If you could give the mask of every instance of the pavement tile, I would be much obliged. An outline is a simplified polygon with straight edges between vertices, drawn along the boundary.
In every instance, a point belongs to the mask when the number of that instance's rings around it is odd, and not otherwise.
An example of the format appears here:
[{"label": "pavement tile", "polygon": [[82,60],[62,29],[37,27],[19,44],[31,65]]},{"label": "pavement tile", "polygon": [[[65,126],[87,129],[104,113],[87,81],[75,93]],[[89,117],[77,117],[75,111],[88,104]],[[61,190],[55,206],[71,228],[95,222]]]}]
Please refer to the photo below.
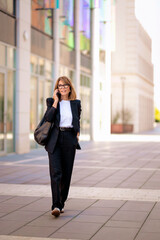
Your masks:
[{"label": "pavement tile", "polygon": [[110,219],[113,220],[129,221],[134,221],[143,222],[146,218],[148,214],[147,212],[130,211],[119,211]]},{"label": "pavement tile", "polygon": [[65,207],[65,209],[70,210],[83,210],[91,205],[97,201],[98,200],[90,199],[70,199],[66,202]]},{"label": "pavement tile", "polygon": [[149,233],[154,232],[160,233],[160,220],[148,219],[145,223],[141,229],[141,232],[151,232]]},{"label": "pavement tile", "polygon": [[140,186],[144,186],[143,185],[144,180],[143,182],[141,181],[142,182],[136,181],[132,182],[134,181],[128,181],[130,182],[127,181],[125,182],[124,182],[119,185],[118,186],[118,187],[123,188],[129,188],[136,189],[134,188],[138,189],[142,187]]},{"label": "pavement tile", "polygon": [[151,219],[160,220],[160,208],[154,207],[154,208],[150,214],[148,218]]},{"label": "pavement tile", "polygon": [[121,210],[123,211],[124,210],[137,211],[144,212],[142,211],[146,212],[149,211],[153,208],[154,204],[154,202],[143,202],[133,201],[129,201],[127,202],[122,206]]},{"label": "pavement tile", "polygon": [[101,228],[102,224],[98,223],[91,223],[83,222],[85,223],[81,222],[70,222],[68,223],[59,229],[56,233],[79,233],[79,234],[81,233],[91,235],[95,233]]},{"label": "pavement tile", "polygon": [[99,215],[101,216],[92,215],[88,216],[90,215],[85,215],[81,214],[79,215],[72,220],[74,222],[80,222],[95,223],[104,223],[111,217],[109,216],[105,216]]},{"label": "pavement tile", "polygon": [[135,236],[138,231],[138,229],[126,228],[117,228],[113,227],[115,228],[109,227],[104,227],[90,239],[95,240],[106,240],[104,239],[111,240],[133,240]]},{"label": "pavement tile", "polygon": [[154,209],[157,208],[155,209],[160,209],[160,202],[157,202],[154,208]]},{"label": "pavement tile", "polygon": [[20,205],[19,203],[19,205],[13,204],[8,204],[5,202],[4,202],[0,204],[0,212],[7,213],[9,213],[21,208],[23,208],[24,205]]},{"label": "pavement tile", "polygon": [[14,231],[18,229],[26,224],[26,222],[21,220],[22,221],[17,221],[3,220],[4,221],[0,220],[0,232],[1,236],[2,234],[6,235],[9,234]]},{"label": "pavement tile", "polygon": [[14,204],[19,205],[17,204],[24,205],[25,205],[38,200],[41,198],[39,197],[30,197],[26,196],[28,197],[20,196],[16,196],[12,198],[5,201],[5,204]]},{"label": "pavement tile", "polygon": [[50,227],[34,226],[25,226],[16,231],[11,234],[11,235],[16,236],[23,236],[38,237],[47,237],[57,230],[58,229],[54,227]]},{"label": "pavement tile", "polygon": [[5,196],[7,195],[2,196],[1,194],[0,198],[0,202],[3,202],[9,199],[11,199],[15,196],[9,196],[11,195]]},{"label": "pavement tile", "polygon": [[91,235],[82,233],[71,233],[73,232],[69,233],[68,232],[62,233],[57,232],[49,236],[50,238],[59,239],[59,238],[62,239],[67,239],[71,240],[74,239],[72,240],[76,239],[85,240],[89,240],[91,237]]},{"label": "pavement tile", "polygon": [[142,223],[140,222],[134,221],[136,222],[130,221],[115,221],[115,220],[113,221],[112,220],[108,221],[105,225],[107,227],[115,227],[122,228],[120,227],[125,228],[130,228],[134,229],[132,228],[137,228],[139,229],[141,227]]},{"label": "pavement tile", "polygon": [[114,214],[117,210],[117,208],[113,208],[109,207],[111,208],[107,208],[101,207],[103,208],[97,207],[91,207],[89,208],[84,211],[83,210],[83,215],[86,215],[84,214],[88,215],[93,216],[91,215],[98,216],[110,216]]},{"label": "pavement tile", "polygon": [[23,208],[23,211],[47,211],[51,209],[51,198],[45,198],[41,199],[29,204]]},{"label": "pavement tile", "polygon": [[126,201],[111,200],[99,200],[95,202],[92,206],[93,207],[101,207],[110,208],[108,207],[115,208],[120,208],[125,202]]},{"label": "pavement tile", "polygon": [[20,221],[24,221],[27,222],[32,220],[38,217],[44,213],[45,212],[39,212],[27,211],[23,211],[17,210],[17,211],[10,213],[1,218],[2,222],[4,220]]},{"label": "pavement tile", "polygon": [[160,238],[160,233],[144,233],[140,232],[136,238],[135,240],[159,240]]},{"label": "pavement tile", "polygon": [[56,218],[49,213],[46,215],[41,216],[27,224],[27,226],[35,226],[50,227],[60,227],[64,225],[66,223],[70,221],[73,217],[69,216],[66,216],[62,214],[61,213],[60,217]]},{"label": "pavement tile", "polygon": [[0,212],[0,219],[3,215],[4,216],[7,214],[4,212]]}]

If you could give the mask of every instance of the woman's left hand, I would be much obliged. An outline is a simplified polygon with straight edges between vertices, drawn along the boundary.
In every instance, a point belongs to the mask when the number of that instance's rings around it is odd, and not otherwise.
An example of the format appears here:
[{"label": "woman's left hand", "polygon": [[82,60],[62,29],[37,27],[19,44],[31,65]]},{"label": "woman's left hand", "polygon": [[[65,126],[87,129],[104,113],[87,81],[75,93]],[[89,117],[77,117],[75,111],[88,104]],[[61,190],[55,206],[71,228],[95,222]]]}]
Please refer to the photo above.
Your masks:
[{"label": "woman's left hand", "polygon": [[77,139],[79,143],[79,133],[77,133]]}]

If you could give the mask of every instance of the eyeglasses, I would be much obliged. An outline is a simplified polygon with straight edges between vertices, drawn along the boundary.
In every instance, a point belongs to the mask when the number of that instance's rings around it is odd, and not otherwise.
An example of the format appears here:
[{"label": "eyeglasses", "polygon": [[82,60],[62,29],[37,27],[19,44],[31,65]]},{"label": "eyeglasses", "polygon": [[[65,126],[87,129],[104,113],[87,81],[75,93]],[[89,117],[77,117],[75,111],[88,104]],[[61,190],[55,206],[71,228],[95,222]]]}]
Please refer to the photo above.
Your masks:
[{"label": "eyeglasses", "polygon": [[69,84],[66,84],[62,85],[58,85],[58,89],[63,89],[63,88],[67,89],[69,86]]}]

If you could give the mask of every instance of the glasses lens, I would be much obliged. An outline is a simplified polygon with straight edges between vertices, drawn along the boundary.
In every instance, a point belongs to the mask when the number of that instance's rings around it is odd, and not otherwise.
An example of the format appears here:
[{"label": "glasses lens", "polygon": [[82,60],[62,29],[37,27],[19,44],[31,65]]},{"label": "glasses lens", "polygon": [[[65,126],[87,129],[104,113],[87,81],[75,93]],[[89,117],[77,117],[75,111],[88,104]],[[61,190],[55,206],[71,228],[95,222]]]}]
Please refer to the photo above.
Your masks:
[{"label": "glasses lens", "polygon": [[65,85],[58,85],[59,90],[60,89],[65,88],[65,89],[68,88],[69,85],[67,84],[63,84]]}]

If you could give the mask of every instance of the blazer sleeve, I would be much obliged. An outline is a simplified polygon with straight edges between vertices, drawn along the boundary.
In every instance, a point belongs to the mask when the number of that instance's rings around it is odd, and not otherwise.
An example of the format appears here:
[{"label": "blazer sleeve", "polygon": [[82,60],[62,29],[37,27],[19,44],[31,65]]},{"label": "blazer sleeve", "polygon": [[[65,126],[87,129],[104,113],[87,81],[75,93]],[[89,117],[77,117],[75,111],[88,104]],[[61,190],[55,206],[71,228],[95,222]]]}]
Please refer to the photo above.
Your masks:
[{"label": "blazer sleeve", "polygon": [[79,116],[78,121],[78,131],[80,134],[80,125],[81,111],[82,111],[81,106],[81,101],[79,99],[78,110],[78,116],[79,114],[78,118]]},{"label": "blazer sleeve", "polygon": [[55,117],[57,110],[56,108],[52,107],[54,101],[53,98],[47,98],[46,101],[47,109],[45,113],[45,117],[46,121],[50,122],[54,122]]}]

